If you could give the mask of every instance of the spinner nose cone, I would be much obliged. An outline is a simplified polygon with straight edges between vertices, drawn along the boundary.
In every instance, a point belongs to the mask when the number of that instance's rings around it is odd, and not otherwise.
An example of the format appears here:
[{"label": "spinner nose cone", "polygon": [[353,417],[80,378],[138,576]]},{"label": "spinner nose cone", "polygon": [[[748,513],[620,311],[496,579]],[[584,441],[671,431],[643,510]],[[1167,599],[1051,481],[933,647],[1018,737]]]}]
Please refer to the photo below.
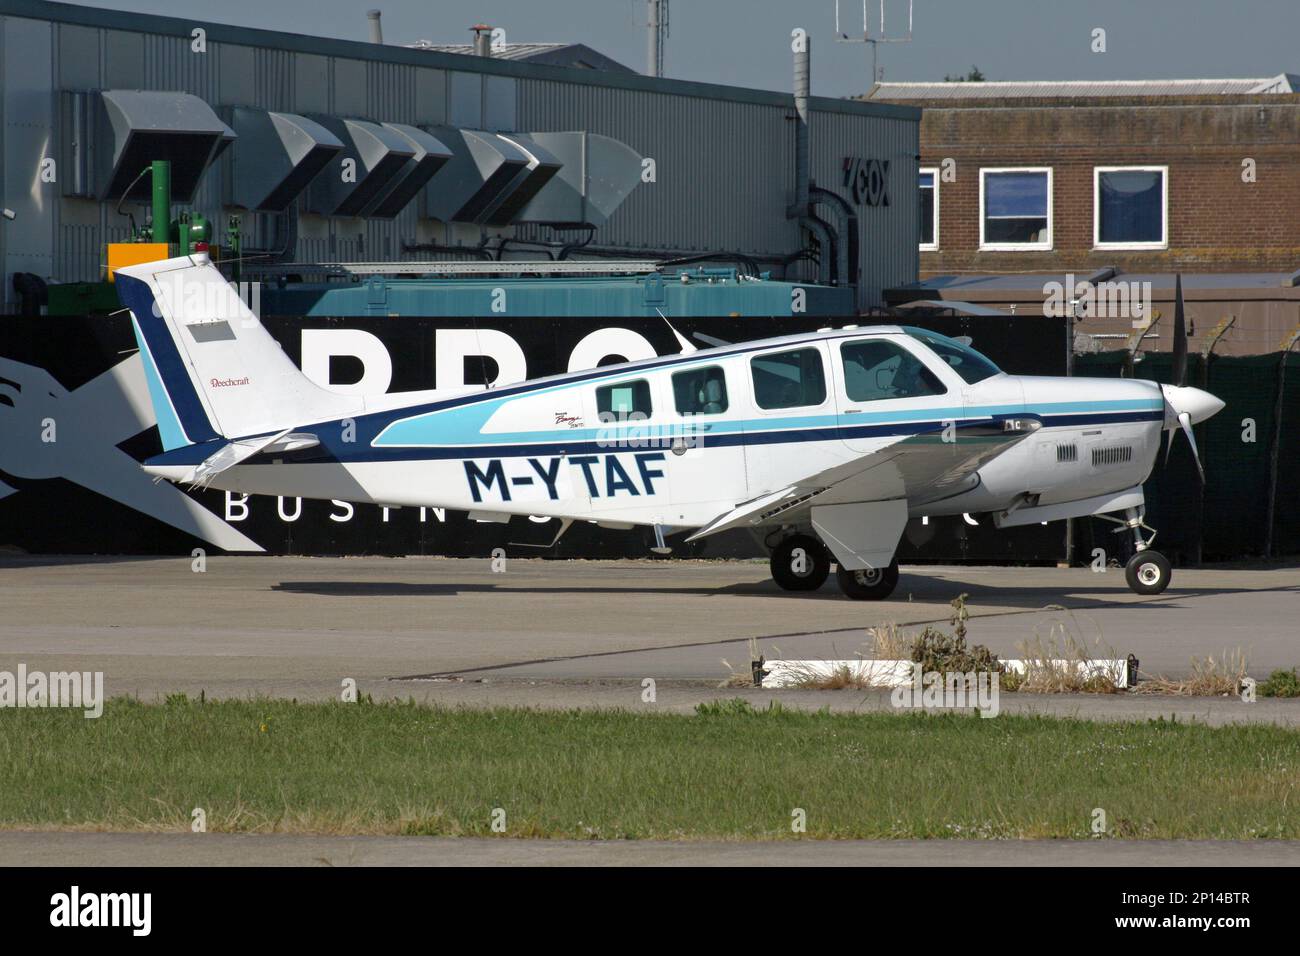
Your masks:
[{"label": "spinner nose cone", "polygon": [[1166,421],[1176,423],[1181,414],[1187,414],[1194,425],[1212,417],[1225,407],[1225,403],[1214,395],[1197,388],[1162,385],[1166,406]]}]

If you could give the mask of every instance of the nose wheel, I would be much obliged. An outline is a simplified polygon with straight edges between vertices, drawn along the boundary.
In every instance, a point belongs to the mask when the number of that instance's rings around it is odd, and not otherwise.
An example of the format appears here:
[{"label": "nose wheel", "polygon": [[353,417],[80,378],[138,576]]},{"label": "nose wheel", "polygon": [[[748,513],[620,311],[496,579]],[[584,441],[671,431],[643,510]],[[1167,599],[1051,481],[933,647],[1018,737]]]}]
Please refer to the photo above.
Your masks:
[{"label": "nose wheel", "polygon": [[[1156,533],[1144,523],[1144,508],[1128,508],[1123,519],[1099,515],[1120,525],[1116,532],[1129,530],[1133,537],[1135,552],[1126,564],[1125,575],[1128,586],[1135,593],[1148,596],[1159,594],[1167,588],[1172,576],[1172,568],[1168,559],[1162,554],[1150,548],[1150,544]],[[1143,530],[1152,532],[1150,537],[1144,538]]]},{"label": "nose wheel", "polygon": [[1125,574],[1127,583],[1131,590],[1140,595],[1155,595],[1165,590],[1171,578],[1172,570],[1170,563],[1164,555],[1148,548],[1137,552],[1127,563]]}]

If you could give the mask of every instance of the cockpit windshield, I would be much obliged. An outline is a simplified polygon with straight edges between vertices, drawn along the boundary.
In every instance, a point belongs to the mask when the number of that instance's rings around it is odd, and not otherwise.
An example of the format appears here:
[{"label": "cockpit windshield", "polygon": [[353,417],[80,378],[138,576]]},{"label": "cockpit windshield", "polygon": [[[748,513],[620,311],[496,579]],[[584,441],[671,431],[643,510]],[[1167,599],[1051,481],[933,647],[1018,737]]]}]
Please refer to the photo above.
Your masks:
[{"label": "cockpit windshield", "polygon": [[923,343],[945,362],[968,384],[974,384],[1001,373],[1000,369],[984,355],[959,341],[927,330],[911,327],[904,327],[905,332]]}]

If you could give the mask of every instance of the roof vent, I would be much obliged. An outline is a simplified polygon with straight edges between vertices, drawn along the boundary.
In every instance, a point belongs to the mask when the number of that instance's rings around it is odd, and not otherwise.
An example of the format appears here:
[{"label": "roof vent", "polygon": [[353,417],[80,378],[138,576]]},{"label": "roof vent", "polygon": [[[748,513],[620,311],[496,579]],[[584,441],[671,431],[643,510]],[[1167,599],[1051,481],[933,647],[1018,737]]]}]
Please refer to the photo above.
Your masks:
[{"label": "roof vent", "polygon": [[642,156],[623,143],[609,137],[584,131],[529,133],[528,139],[546,150],[562,164],[560,169],[519,212],[514,221],[556,224],[580,224],[603,225],[638,184],[642,173]]},{"label": "roof vent", "polygon": [[139,175],[153,160],[168,160],[171,165],[171,189],[173,202],[191,204],[202,175],[223,149],[236,139],[236,135],[202,99],[189,93],[168,91],[104,90],[99,93],[96,122],[96,142],[112,144],[109,149],[99,150],[96,178],[99,198],[105,200],[149,201],[151,187],[149,179]]},{"label": "roof vent", "polygon": [[282,212],[307,188],[311,181],[343,148],[343,143],[323,126],[303,116],[235,106],[227,112],[227,117],[239,138],[230,154],[230,174],[227,178],[229,205],[256,211]]},{"label": "roof vent", "polygon": [[451,158],[453,152],[434,136],[416,127],[398,123],[383,123],[384,128],[405,140],[414,153],[394,178],[391,186],[363,213],[369,217],[391,219],[401,212],[430,180]]},{"label": "roof vent", "polygon": [[416,149],[408,138],[380,124],[360,120],[313,114],[309,118],[319,123],[343,143],[343,148],[312,183],[308,196],[308,208],[311,212],[334,216],[356,216],[396,185],[398,177],[416,154]]}]

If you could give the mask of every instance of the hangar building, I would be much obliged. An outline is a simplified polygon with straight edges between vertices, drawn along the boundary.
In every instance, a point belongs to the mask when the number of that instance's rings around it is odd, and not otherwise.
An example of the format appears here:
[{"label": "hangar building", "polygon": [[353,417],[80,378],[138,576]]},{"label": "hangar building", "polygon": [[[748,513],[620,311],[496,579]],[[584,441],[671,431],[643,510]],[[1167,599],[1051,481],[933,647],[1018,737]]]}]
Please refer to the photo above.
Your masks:
[{"label": "hangar building", "polygon": [[241,251],[296,262],[378,262],[554,256],[573,259],[732,256],[773,278],[836,286],[842,314],[882,305],[881,291],[917,278],[919,109],[906,105],[811,97],[650,77],[624,70],[563,67],[517,58],[407,46],[329,39],[33,0],[0,0],[2,202],[13,218],[0,223],[6,311],[18,311],[35,278],[44,283],[95,282],[105,278],[105,245],[127,241],[146,222],[150,186],[140,173],[153,159],[171,160],[171,201],[211,224],[213,246],[222,246],[235,215]]}]

